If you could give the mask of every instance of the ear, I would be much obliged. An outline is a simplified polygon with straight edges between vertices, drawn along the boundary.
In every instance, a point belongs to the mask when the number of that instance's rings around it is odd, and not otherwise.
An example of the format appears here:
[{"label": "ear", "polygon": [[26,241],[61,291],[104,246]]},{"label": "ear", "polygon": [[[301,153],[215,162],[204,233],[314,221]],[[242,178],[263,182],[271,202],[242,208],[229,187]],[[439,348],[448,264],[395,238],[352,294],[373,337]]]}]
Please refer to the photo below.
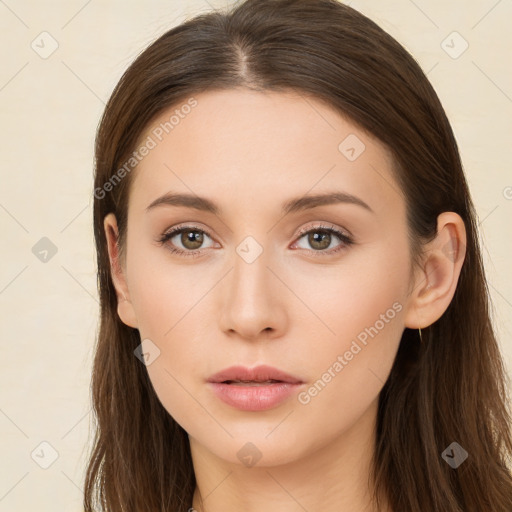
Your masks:
[{"label": "ear", "polygon": [[122,267],[122,263],[119,257],[119,253],[118,238],[119,236],[116,217],[113,213],[108,213],[104,219],[104,226],[107,242],[112,280],[116,291],[118,301],[118,305],[117,309],[120,319],[127,325],[134,328],[138,327],[137,319],[130,299],[127,282],[125,276],[125,271]]},{"label": "ear", "polygon": [[464,223],[461,217],[453,212],[443,212],[437,218],[437,233],[435,239],[428,243],[425,248],[425,253],[420,270],[416,272],[414,288],[410,296],[405,317],[405,326],[414,329],[427,327],[439,319],[445,312],[454,296],[466,252],[466,232]]}]

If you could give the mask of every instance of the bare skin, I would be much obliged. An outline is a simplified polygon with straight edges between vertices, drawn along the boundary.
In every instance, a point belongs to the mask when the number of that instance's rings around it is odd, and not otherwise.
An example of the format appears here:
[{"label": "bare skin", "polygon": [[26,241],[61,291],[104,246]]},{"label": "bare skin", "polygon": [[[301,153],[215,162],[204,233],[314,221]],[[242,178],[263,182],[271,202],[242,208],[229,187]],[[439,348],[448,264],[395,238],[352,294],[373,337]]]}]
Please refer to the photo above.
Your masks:
[{"label": "bare skin", "polygon": [[[437,237],[427,246],[422,266],[412,271],[404,199],[392,173],[392,161],[384,145],[317,100],[292,93],[261,93],[238,89],[197,94],[197,106],[143,158],[136,170],[130,194],[126,261],[119,258],[115,242],[118,233],[115,215],[109,214],[104,221],[121,321],[140,330],[141,340],[149,340],[161,353],[146,369],[163,407],[188,432],[197,483],[192,506],[199,511],[299,512],[304,510],[378,512],[371,504],[368,474],[373,448],[378,396],[390,372],[404,328],[424,328],[441,317],[454,295],[464,257],[465,233],[463,220],[452,211],[439,215]],[[240,410],[217,399],[205,382],[212,374],[232,365],[254,366],[268,364],[300,378],[304,383],[292,396],[273,408],[257,412]],[[336,191],[352,194],[368,205],[341,202],[283,214],[281,205],[290,199]],[[170,191],[208,198],[220,208],[217,214],[184,206],[160,205],[145,211],[154,200]],[[190,231],[159,244],[156,240],[170,228],[185,225]],[[354,244],[347,244],[333,232],[318,231],[321,225],[351,236]],[[175,106],[152,123],[140,141],[170,116]],[[171,247],[199,254],[196,258],[169,252]],[[318,392],[311,389],[320,378],[324,384]],[[202,244],[189,238],[200,230]],[[242,255],[248,253],[258,256],[250,263]],[[350,145],[338,147],[351,133]],[[392,512],[387,504],[380,512]]]}]

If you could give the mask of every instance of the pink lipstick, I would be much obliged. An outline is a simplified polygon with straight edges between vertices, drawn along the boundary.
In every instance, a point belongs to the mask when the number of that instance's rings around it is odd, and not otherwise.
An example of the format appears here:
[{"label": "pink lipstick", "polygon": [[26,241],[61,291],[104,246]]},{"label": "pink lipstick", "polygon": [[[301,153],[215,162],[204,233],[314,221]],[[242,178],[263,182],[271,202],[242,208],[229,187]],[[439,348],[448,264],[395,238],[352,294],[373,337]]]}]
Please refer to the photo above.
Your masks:
[{"label": "pink lipstick", "polygon": [[276,407],[292,395],[303,384],[302,380],[270,366],[262,365],[251,369],[240,366],[229,367],[211,376],[207,381],[212,390],[217,397],[227,404],[238,409],[248,411],[261,411]]}]

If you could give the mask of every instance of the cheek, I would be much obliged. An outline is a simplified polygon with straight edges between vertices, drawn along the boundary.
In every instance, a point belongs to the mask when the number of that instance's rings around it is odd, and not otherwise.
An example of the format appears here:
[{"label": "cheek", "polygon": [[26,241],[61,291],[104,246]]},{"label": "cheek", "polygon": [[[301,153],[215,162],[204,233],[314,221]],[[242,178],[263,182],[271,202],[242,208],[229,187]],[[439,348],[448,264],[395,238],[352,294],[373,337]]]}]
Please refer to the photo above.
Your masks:
[{"label": "cheek", "polygon": [[176,330],[185,329],[184,325],[189,324],[197,309],[203,308],[208,294],[218,279],[217,275],[200,265],[182,265],[173,263],[165,252],[164,248],[156,249],[152,248],[145,255],[142,251],[133,253],[128,269],[130,296],[138,320],[141,336],[153,339],[167,340],[176,337]]},{"label": "cheek", "polygon": [[[208,425],[208,418],[197,400],[201,386],[200,379],[202,372],[200,362],[205,360],[205,347],[201,345],[201,340],[210,340],[212,336],[206,333],[206,322],[204,318],[204,310],[200,307],[205,304],[200,299],[205,293],[205,287],[189,289],[185,291],[176,286],[176,279],[148,279],[138,294],[137,312],[141,339],[150,339],[157,348],[158,357],[146,368],[154,390],[159,400],[175,421],[188,431],[195,425]],[[208,428],[214,428],[213,424]]]},{"label": "cheek", "polygon": [[130,256],[128,271],[131,300],[137,317],[141,340],[149,339],[156,347],[157,356],[147,367],[148,374],[158,398],[166,409],[181,426],[189,428],[201,419],[200,423],[204,424],[208,422],[203,409],[195,398],[200,387],[198,376],[202,371],[198,362],[204,361],[208,355],[203,341],[212,339],[212,324],[205,316],[211,297],[208,297],[219,277],[206,268],[198,272],[198,266],[173,264],[160,255],[156,257],[134,251]]},{"label": "cheek", "polygon": [[[347,351],[351,340],[359,337],[364,342],[366,330],[376,325],[379,335],[374,339],[384,339],[388,336],[380,333],[387,330],[392,339],[402,328],[400,313],[405,305],[409,281],[409,265],[407,248],[403,240],[394,240],[386,244],[347,253],[347,257],[338,264],[332,267],[299,264],[291,270],[288,279],[293,279],[294,293],[304,301],[314,315],[305,310],[303,305],[290,301],[290,307],[297,308],[302,307],[303,316],[307,313],[309,319],[317,325],[317,331],[327,343],[322,345],[343,350],[348,342]],[[297,313],[292,320],[297,323],[304,322]]]},{"label": "cheek", "polygon": [[[169,353],[166,349],[152,364],[147,367],[148,374],[156,394],[159,400],[163,406],[176,422],[189,432],[192,425],[205,424],[208,420],[204,413],[204,409],[199,405],[199,401],[193,397],[198,394],[195,389],[191,389],[189,382],[190,372],[193,367],[190,363],[181,359],[179,355],[172,357],[172,362],[169,361]],[[183,368],[189,368],[185,371],[182,371]]]},{"label": "cheek", "polygon": [[404,327],[403,319],[408,281],[408,261],[406,252],[382,251],[349,268],[336,269],[330,279],[325,278],[325,269],[317,271],[316,277],[310,273],[298,284],[299,293],[308,298],[308,303],[329,330],[318,323],[322,336],[318,335],[314,351],[306,339],[302,340],[302,352],[307,355],[310,384],[304,392],[298,396],[298,401],[309,413],[307,417],[313,429],[316,414],[325,416],[325,411],[329,411],[329,419],[338,426],[342,423],[346,425],[356,420],[377,397],[388,376],[394,361]]}]

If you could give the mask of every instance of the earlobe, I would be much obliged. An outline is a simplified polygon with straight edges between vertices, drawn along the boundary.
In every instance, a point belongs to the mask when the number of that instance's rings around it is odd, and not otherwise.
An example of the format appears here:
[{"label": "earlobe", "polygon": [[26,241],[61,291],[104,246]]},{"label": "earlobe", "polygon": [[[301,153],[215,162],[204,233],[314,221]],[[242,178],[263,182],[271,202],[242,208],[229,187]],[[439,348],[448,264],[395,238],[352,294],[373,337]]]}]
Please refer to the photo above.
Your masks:
[{"label": "earlobe", "polygon": [[453,299],[464,260],[466,249],[466,232],[464,223],[461,217],[453,212],[444,212],[438,216],[437,231],[436,237],[425,246],[422,267],[416,275],[415,285],[408,304],[405,319],[405,326],[414,329],[427,327],[439,319],[444,313]]},{"label": "earlobe", "polygon": [[126,325],[138,329],[138,325],[134,309],[130,299],[128,288],[125,276],[119,256],[118,237],[119,236],[116,217],[113,213],[108,213],[104,219],[104,227],[108,250],[110,265],[110,271],[114,287],[116,291],[118,304],[117,310],[120,318]]}]

